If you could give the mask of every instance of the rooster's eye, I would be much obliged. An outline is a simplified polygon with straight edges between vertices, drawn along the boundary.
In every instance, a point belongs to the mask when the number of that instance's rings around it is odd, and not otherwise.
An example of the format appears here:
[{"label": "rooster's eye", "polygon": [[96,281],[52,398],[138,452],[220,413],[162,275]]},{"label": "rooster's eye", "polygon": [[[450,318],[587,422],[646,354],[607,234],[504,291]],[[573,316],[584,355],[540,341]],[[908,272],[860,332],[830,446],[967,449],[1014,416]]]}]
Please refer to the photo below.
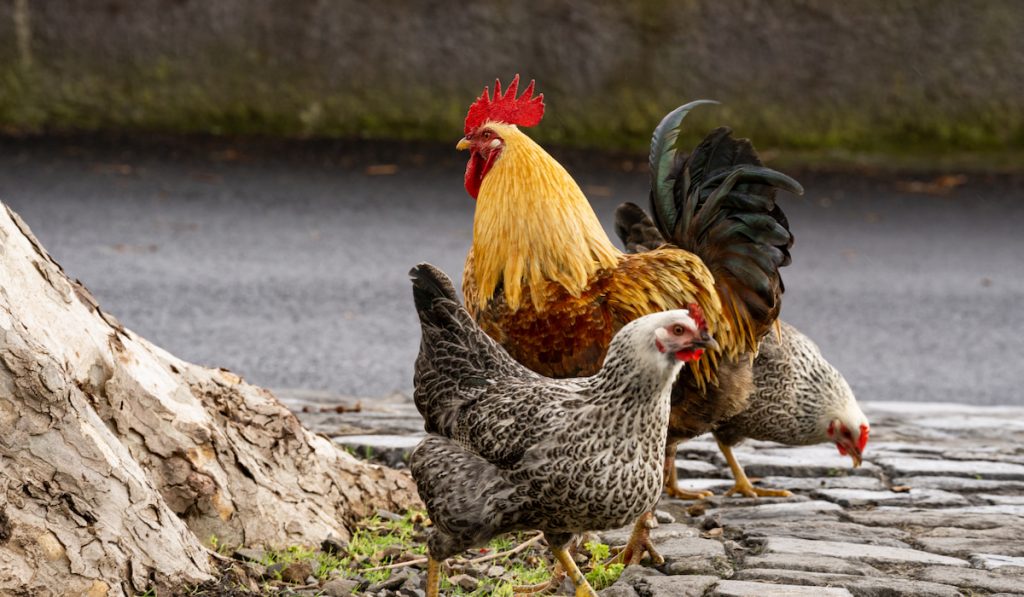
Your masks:
[{"label": "rooster's eye", "polygon": [[673,334],[677,336],[681,336],[684,334],[685,330],[683,326],[677,324],[673,328]]},{"label": "rooster's eye", "polygon": [[484,131],[482,134],[482,135],[485,140],[490,138],[491,136],[491,135],[490,131]]}]

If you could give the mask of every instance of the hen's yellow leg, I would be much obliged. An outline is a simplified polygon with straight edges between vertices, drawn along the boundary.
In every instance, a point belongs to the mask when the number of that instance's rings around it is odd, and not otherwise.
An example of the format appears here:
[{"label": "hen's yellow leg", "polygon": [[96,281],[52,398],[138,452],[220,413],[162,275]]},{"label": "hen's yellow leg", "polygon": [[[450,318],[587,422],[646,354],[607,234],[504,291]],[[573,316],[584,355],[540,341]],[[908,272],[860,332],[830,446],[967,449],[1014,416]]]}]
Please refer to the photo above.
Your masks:
[{"label": "hen's yellow leg", "polygon": [[724,495],[729,496],[738,493],[748,497],[788,497],[792,495],[790,491],[782,489],[777,490],[754,487],[746,475],[742,467],[738,462],[735,457],[730,446],[728,446],[719,441],[718,446],[725,457],[730,467],[735,480],[733,488],[727,491]]},{"label": "hen's yellow leg", "polygon": [[686,490],[678,487],[677,469],[675,463],[675,449],[668,453],[667,452],[664,467],[664,489],[665,493],[674,498],[681,499],[695,500],[713,496],[713,492],[704,490],[696,491]]},{"label": "hen's yellow leg", "polygon": [[439,597],[440,574],[440,562],[431,557],[428,557],[428,561],[426,585],[426,597]]},{"label": "hen's yellow leg", "polygon": [[552,547],[552,552],[557,560],[573,582],[576,587],[575,597],[598,597],[596,593],[585,578],[566,548],[562,547]]}]

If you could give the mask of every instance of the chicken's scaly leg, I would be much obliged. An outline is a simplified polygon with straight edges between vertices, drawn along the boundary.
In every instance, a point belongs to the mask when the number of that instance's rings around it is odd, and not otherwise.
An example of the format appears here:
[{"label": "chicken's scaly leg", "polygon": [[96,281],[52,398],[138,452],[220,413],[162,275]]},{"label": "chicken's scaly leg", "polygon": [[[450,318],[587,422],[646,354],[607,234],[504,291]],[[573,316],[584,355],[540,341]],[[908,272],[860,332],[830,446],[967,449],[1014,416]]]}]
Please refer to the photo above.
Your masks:
[{"label": "chicken's scaly leg", "polygon": [[788,497],[792,495],[790,491],[782,489],[778,490],[761,488],[754,487],[733,454],[731,447],[724,444],[718,440],[718,446],[725,457],[730,467],[735,480],[734,487],[726,492],[724,496],[730,496],[737,493],[741,494],[747,497]]},{"label": "chicken's scaly leg", "polygon": [[432,557],[428,557],[428,561],[426,587],[426,597],[439,597],[440,575],[440,562]]},{"label": "chicken's scaly leg", "polygon": [[573,582],[576,587],[575,597],[598,597],[597,594],[589,584],[571,556],[564,546],[556,547],[552,546],[552,552],[557,560]]},{"label": "chicken's scaly leg", "polygon": [[666,446],[666,452],[664,468],[664,489],[665,493],[672,497],[679,499],[702,499],[707,497],[714,496],[713,492],[704,490],[696,491],[691,491],[679,488],[675,462],[677,443],[673,443]]},{"label": "chicken's scaly leg", "polygon": [[647,512],[638,518],[628,542],[611,561],[620,562],[627,566],[640,564],[645,552],[650,554],[652,562],[659,565],[665,562],[664,558],[656,551],[650,536],[650,529],[657,527],[653,512]]}]

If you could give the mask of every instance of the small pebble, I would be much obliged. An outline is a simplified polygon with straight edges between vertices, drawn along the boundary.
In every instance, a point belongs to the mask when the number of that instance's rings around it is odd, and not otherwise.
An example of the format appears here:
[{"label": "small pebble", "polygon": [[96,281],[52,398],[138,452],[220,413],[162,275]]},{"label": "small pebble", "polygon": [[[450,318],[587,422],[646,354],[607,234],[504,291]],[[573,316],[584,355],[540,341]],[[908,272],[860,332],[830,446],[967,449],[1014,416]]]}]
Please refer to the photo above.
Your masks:
[{"label": "small pebble", "polygon": [[295,562],[286,566],[281,572],[281,579],[286,582],[294,584],[305,584],[307,580],[312,574],[312,566],[307,562]]},{"label": "small pebble", "polygon": [[402,522],[404,519],[404,517],[400,515],[386,510],[381,509],[376,511],[376,515],[382,520],[394,522]]},{"label": "small pebble", "polygon": [[712,515],[705,515],[702,521],[701,526],[703,530],[708,531],[712,529],[723,527],[722,526],[720,518],[718,514],[714,514]]},{"label": "small pebble", "polygon": [[232,556],[234,559],[251,562],[261,562],[265,556],[265,552],[259,549],[241,548],[233,552]]},{"label": "small pebble", "polygon": [[448,579],[451,584],[458,586],[464,590],[472,592],[476,590],[479,584],[478,580],[467,574],[458,574],[460,575],[453,576]]},{"label": "small pebble", "polygon": [[346,552],[348,548],[348,543],[330,534],[321,544],[321,551],[328,554],[337,554]]},{"label": "small pebble", "polygon": [[268,566],[265,570],[264,579],[272,579],[276,578],[278,574],[282,572],[286,565],[285,563],[279,562]]},{"label": "small pebble", "polygon": [[676,518],[668,512],[661,510],[655,510],[655,517],[658,523],[667,524],[671,524],[676,522]]},{"label": "small pebble", "polygon": [[355,580],[338,578],[329,581],[320,587],[320,589],[325,597],[347,597],[353,594],[359,586],[360,582]]}]

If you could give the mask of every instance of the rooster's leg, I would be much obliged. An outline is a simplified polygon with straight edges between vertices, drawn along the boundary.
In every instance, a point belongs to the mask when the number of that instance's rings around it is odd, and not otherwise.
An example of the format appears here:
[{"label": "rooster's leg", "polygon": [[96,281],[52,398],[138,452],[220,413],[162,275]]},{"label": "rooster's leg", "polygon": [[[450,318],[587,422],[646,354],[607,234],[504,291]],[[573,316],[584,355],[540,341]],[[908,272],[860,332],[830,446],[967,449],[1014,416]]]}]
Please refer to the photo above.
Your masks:
[{"label": "rooster's leg", "polygon": [[564,546],[552,547],[552,552],[557,560],[573,582],[576,587],[575,597],[598,597],[596,593],[585,578],[572,557]]},{"label": "rooster's leg", "polygon": [[730,467],[735,480],[734,487],[726,492],[724,496],[730,496],[737,493],[747,497],[788,497],[792,495],[790,491],[782,489],[778,490],[772,489],[767,489],[754,487],[746,475],[742,467],[738,462],[735,457],[730,446],[726,445],[719,441],[718,446],[725,457]]},{"label": "rooster's leg", "polygon": [[678,487],[677,471],[675,463],[676,453],[678,443],[669,443],[666,447],[666,451],[664,467],[664,489],[665,493],[672,497],[679,499],[702,499],[714,495],[713,492],[704,490],[698,491],[689,491]]},{"label": "rooster's leg", "polygon": [[527,595],[555,589],[561,584],[566,575],[565,571],[561,564],[556,562],[552,570],[552,577],[547,581],[535,585],[519,586],[514,586],[512,590],[514,595],[519,595],[523,594]]},{"label": "rooster's leg", "polygon": [[656,551],[650,536],[650,530],[656,526],[656,521],[652,512],[647,512],[639,517],[628,542],[611,561],[621,563],[627,566],[640,564],[645,552],[650,554],[652,562],[659,565],[665,562],[664,558]]},{"label": "rooster's leg", "polygon": [[426,587],[426,597],[439,597],[440,573],[440,562],[432,557],[428,557],[428,561]]}]

